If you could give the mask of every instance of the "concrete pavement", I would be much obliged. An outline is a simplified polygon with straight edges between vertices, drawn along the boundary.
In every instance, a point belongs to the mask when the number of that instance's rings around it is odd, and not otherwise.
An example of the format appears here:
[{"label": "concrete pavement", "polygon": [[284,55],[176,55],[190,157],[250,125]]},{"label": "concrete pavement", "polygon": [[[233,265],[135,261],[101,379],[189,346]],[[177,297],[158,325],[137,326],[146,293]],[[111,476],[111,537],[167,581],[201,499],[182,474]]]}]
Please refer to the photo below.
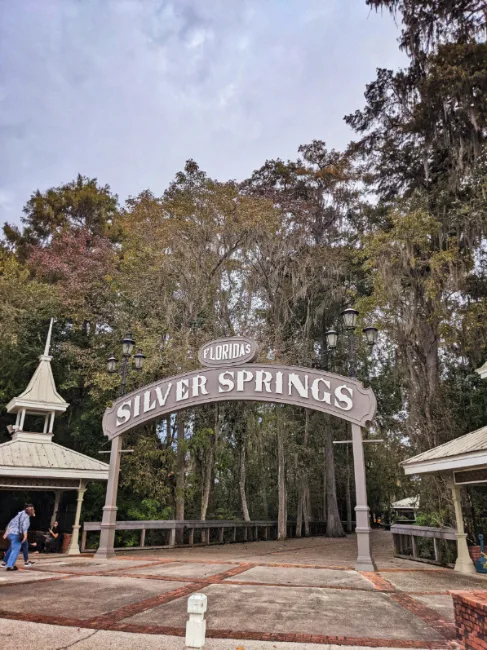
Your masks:
[{"label": "concrete pavement", "polygon": [[187,598],[193,593],[202,592],[208,596],[207,649],[321,648],[334,645],[348,646],[442,649],[455,637],[451,589],[482,590],[487,584],[485,579],[461,575],[450,570],[393,558],[390,534],[376,531],[373,536],[373,547],[379,568],[377,573],[358,572],[353,569],[354,538],[331,540],[323,538],[297,539],[286,541],[124,553],[111,560],[97,561],[92,557],[38,556],[33,568],[8,573],[0,571],[0,646],[3,650],[12,647],[56,649],[74,647],[80,650],[114,648],[183,648]]}]

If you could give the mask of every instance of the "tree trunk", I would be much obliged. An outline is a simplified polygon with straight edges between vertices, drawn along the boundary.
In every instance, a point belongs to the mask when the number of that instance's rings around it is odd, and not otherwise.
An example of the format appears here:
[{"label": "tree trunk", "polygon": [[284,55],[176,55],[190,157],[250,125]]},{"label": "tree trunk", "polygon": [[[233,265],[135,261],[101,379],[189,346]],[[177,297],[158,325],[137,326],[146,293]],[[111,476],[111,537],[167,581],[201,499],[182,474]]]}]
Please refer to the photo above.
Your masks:
[{"label": "tree trunk", "polygon": [[219,435],[220,425],[218,403],[215,406],[215,413],[214,434],[212,438],[206,461],[206,465],[204,475],[203,488],[201,500],[200,517],[202,521],[206,520],[206,516],[208,507],[210,494],[213,483],[213,474],[216,451]]},{"label": "tree trunk", "polygon": [[329,427],[325,427],[325,434],[326,483],[327,503],[327,522],[326,533],[327,537],[344,537],[345,535],[341,521],[337,502],[336,489],[335,471],[333,449],[332,433]]},{"label": "tree trunk", "polygon": [[297,509],[296,526],[295,537],[301,537],[302,533],[303,515],[303,494],[300,485],[299,488],[298,500]]},{"label": "tree trunk", "polygon": [[278,540],[284,540],[287,536],[287,499],[285,477],[285,456],[283,434],[280,419],[278,416],[277,425],[278,423],[277,434],[278,458]]},{"label": "tree trunk", "polygon": [[239,486],[242,508],[242,512],[244,521],[251,521],[250,517],[247,502],[246,494],[245,490],[246,482],[246,456],[245,443],[246,442],[242,441],[240,453],[240,469]]},{"label": "tree trunk", "polygon": [[263,471],[262,474],[262,489],[261,493],[262,497],[262,506],[264,518],[266,520],[268,519],[269,515],[268,501],[267,497],[266,478]]},{"label": "tree trunk", "polygon": [[303,510],[303,515],[305,531],[305,536],[309,538],[310,532],[311,505],[310,495],[310,491],[308,481],[306,481],[306,485],[304,493]]},{"label": "tree trunk", "polygon": [[[310,494],[308,477],[306,471],[303,467],[303,463],[301,462],[298,472],[298,508],[297,513],[296,536],[302,537],[302,525],[304,522],[305,536],[309,536],[310,528],[309,524],[310,518]],[[305,415],[305,423],[303,440],[302,444],[303,450],[306,450],[308,446],[309,432],[309,412],[306,408]],[[304,464],[306,467],[306,462]]]},{"label": "tree trunk", "polygon": [[[176,469],[176,483],[175,506],[175,516],[176,520],[184,520],[185,508],[185,472],[186,452],[185,445],[184,418],[182,413],[178,412],[176,417],[177,421],[177,446]],[[176,530],[176,536],[178,543],[182,543],[183,530]]]},{"label": "tree trunk", "polygon": [[171,414],[170,414],[165,417],[166,423],[166,447],[168,448],[172,447],[174,441],[173,430],[171,420]]},{"label": "tree trunk", "polygon": [[[310,531],[310,525],[309,525],[311,513],[310,494],[308,475],[306,470],[303,471],[303,490],[302,494],[303,510],[303,516],[305,531],[305,536],[309,537]],[[305,409],[305,424],[303,442],[303,446],[305,450],[307,450],[309,437],[309,410]]]}]

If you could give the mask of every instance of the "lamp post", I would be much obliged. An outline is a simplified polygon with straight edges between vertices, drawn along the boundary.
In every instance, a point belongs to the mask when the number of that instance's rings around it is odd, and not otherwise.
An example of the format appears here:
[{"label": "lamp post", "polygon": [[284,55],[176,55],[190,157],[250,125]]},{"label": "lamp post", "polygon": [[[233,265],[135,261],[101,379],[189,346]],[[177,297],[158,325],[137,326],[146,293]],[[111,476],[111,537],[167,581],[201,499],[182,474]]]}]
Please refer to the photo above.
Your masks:
[{"label": "lamp post", "polygon": [[[110,454],[109,473],[107,485],[105,505],[103,509],[99,546],[95,555],[96,559],[107,559],[115,555],[114,546],[117,508],[116,504],[117,500],[118,483],[120,467],[120,458],[122,451],[122,438],[120,435],[113,437]],[[135,342],[132,338],[131,334],[127,334],[122,340],[122,361],[120,370],[121,382],[119,393],[120,398],[126,391],[127,377],[129,366],[129,362],[135,346]],[[145,356],[140,349],[133,355],[134,367],[138,372],[142,369]],[[112,374],[117,372],[117,358],[112,354],[107,361],[107,371]]]},{"label": "lamp post", "polygon": [[[367,501],[367,496],[364,453],[361,427],[352,423],[351,428],[352,439],[346,442],[352,442],[356,496],[356,504],[355,508],[357,545],[358,553],[356,565],[356,570],[369,571],[375,571],[376,567],[371,555],[370,536],[370,512]],[[356,378],[356,331],[359,312],[352,308],[347,308],[341,314],[344,327],[347,333],[348,343],[348,373],[351,378]],[[336,350],[338,338],[338,331],[330,328],[325,334],[328,350]],[[370,326],[363,329],[367,343],[371,349],[376,342],[378,335],[377,328]],[[347,505],[347,517],[349,530],[351,526],[351,507]],[[347,455],[347,484],[350,480],[348,465],[348,452]],[[347,485],[347,498],[349,495],[349,486]]]},{"label": "lamp post", "polygon": [[[120,397],[124,395],[126,391],[127,370],[132,353],[135,346],[135,342],[132,338],[131,334],[127,334],[122,340],[122,362],[120,371],[121,377],[121,383],[119,391],[119,395]],[[145,357],[140,348],[137,353],[133,355],[134,367],[139,372],[142,368]],[[107,361],[107,371],[112,374],[117,372],[117,358],[112,354]]]},{"label": "lamp post", "polygon": [[[352,308],[347,308],[341,312],[342,319],[344,327],[347,333],[348,345],[348,373],[351,378],[356,378],[356,331],[359,312]],[[377,343],[378,334],[378,329],[372,326],[363,328],[363,332],[366,338],[367,345],[371,348]],[[328,349],[332,351],[336,349],[338,340],[338,333],[336,329],[332,328],[325,333],[326,339]]]}]

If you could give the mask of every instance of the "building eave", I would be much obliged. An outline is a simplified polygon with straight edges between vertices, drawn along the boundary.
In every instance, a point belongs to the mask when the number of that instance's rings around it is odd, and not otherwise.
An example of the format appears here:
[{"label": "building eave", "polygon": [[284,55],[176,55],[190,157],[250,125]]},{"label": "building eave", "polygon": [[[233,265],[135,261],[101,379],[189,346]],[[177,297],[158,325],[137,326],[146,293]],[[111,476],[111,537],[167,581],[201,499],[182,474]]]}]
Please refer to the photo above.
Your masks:
[{"label": "building eave", "polygon": [[406,475],[416,474],[439,473],[475,467],[487,464],[487,450],[474,452],[460,455],[415,462],[401,463]]},{"label": "building eave", "polygon": [[43,402],[27,400],[20,397],[15,397],[7,404],[6,408],[8,413],[15,413],[21,409],[27,409],[32,414],[43,414],[47,411],[65,412],[69,405],[67,402],[60,403],[58,402]]},{"label": "building eave", "polygon": [[36,478],[55,479],[57,478],[72,479],[101,480],[108,481],[108,470],[80,470],[45,468],[21,467],[0,466],[0,476],[24,478]]}]

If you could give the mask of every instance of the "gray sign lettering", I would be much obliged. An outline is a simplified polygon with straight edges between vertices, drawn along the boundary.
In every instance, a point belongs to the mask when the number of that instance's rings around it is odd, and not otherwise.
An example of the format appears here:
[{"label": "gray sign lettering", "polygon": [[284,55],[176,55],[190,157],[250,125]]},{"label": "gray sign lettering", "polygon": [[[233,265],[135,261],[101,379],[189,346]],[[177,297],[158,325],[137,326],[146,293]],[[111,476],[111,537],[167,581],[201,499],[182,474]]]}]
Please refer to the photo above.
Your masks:
[{"label": "gray sign lettering", "polygon": [[258,346],[254,341],[246,337],[239,336],[217,339],[208,343],[201,347],[198,354],[198,358],[201,364],[205,366],[212,367],[239,365],[254,361],[258,354]]}]

